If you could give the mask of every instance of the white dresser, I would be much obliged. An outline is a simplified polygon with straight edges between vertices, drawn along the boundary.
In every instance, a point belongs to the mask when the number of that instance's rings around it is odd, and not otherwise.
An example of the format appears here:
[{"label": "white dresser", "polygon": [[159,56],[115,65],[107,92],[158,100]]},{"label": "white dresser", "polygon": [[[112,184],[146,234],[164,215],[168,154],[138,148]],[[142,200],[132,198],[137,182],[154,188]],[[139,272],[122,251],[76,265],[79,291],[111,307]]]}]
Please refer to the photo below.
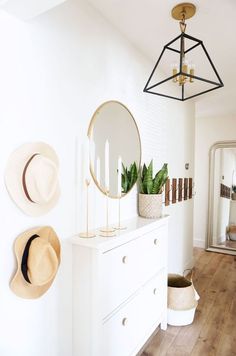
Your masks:
[{"label": "white dresser", "polygon": [[82,239],[76,236],[71,239],[73,246],[73,356],[135,356],[155,330],[160,323],[162,329],[166,329],[167,315],[167,250],[168,228],[168,216],[156,220],[137,218],[124,222],[128,229],[119,232],[117,236],[108,238],[98,237],[91,239]]}]

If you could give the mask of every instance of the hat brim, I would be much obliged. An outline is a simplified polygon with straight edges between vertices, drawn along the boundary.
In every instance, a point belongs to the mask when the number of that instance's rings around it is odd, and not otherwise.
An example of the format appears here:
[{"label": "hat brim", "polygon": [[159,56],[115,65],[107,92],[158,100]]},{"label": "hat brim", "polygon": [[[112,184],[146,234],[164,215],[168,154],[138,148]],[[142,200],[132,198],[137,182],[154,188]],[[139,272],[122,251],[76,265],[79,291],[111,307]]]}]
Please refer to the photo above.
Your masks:
[{"label": "hat brim", "polygon": [[28,143],[24,144],[15,150],[10,156],[6,167],[5,174],[5,184],[9,194],[18,207],[25,213],[31,216],[39,216],[45,214],[49,211],[55,206],[58,201],[60,194],[60,190],[58,183],[54,194],[48,203],[43,204],[39,204],[31,202],[27,197],[24,191],[22,181],[22,177],[24,168],[26,164],[33,154],[38,153],[48,158],[53,161],[58,169],[59,165],[58,157],[55,152],[51,146],[45,143],[41,142],[34,143]]},{"label": "hat brim", "polygon": [[41,239],[42,238],[48,240],[54,249],[58,259],[58,267],[60,263],[60,243],[58,238],[54,230],[49,226],[40,227],[28,230],[23,233],[19,236],[17,238],[14,245],[14,251],[16,256],[17,264],[17,270],[11,282],[10,283],[10,287],[13,292],[18,296],[22,298],[30,299],[34,299],[38,298],[44,294],[50,287],[54,280],[56,275],[47,283],[40,286],[36,286],[29,283],[24,279],[21,269],[21,265],[22,257],[26,244],[30,237],[35,234],[39,235]]}]

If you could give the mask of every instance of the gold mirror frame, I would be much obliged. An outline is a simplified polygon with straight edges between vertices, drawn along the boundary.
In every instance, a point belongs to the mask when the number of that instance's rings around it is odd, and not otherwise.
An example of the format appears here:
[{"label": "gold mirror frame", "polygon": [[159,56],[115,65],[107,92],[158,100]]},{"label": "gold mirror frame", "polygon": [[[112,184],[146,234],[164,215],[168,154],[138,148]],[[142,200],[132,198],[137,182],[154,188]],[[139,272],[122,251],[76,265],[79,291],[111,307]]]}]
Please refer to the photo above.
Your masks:
[{"label": "gold mirror frame", "polygon": [[[142,151],[141,140],[139,130],[135,119],[131,112],[127,107],[127,106],[120,102],[115,100],[110,100],[103,103],[97,108],[92,117],[90,121],[87,134],[89,139],[91,138],[91,135],[94,124],[96,120],[96,117],[100,110],[106,105],[110,103],[115,103],[120,105],[127,110],[134,122],[137,132],[139,144],[140,157],[137,168],[139,173],[139,171],[142,157]],[[97,188],[105,195],[106,195],[106,193],[104,189],[102,189],[101,185],[99,185],[92,168],[91,161],[90,163],[90,173]],[[126,193],[122,193],[121,198],[122,198],[131,192],[135,184],[134,184],[130,190]],[[119,199],[119,197],[114,195],[109,194],[109,198],[115,199]]]},{"label": "gold mirror frame", "polygon": [[212,145],[209,152],[209,184],[208,207],[208,221],[207,234],[206,249],[207,251],[218,252],[232,255],[236,255],[236,249],[231,248],[222,246],[223,247],[214,246],[212,242],[213,236],[213,216],[214,194],[214,182],[215,160],[215,153],[217,149],[224,148],[236,148],[236,141],[219,141]]}]

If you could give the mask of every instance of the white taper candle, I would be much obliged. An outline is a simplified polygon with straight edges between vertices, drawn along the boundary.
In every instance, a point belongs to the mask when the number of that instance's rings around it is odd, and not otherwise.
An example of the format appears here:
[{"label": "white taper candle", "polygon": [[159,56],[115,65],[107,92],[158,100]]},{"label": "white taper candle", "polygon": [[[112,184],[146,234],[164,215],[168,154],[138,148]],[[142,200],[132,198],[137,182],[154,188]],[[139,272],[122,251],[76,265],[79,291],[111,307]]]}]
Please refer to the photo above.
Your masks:
[{"label": "white taper candle", "polygon": [[84,180],[90,180],[90,176],[89,161],[89,154],[90,150],[89,143],[89,138],[87,137],[83,145],[83,172]]}]

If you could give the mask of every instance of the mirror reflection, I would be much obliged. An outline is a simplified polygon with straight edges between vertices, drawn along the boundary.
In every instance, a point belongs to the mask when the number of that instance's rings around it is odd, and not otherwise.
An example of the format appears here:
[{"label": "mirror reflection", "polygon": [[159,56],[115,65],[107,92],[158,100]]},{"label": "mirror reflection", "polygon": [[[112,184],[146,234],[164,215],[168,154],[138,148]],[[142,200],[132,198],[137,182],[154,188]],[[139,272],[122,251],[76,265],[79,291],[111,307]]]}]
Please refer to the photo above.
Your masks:
[{"label": "mirror reflection", "polygon": [[211,204],[212,209],[211,214],[210,245],[219,248],[229,250],[236,250],[236,145],[230,144],[230,147],[222,145],[215,148],[211,159],[213,159],[211,172],[212,176],[210,181],[212,185]]},{"label": "mirror reflection", "polygon": [[97,109],[92,118],[89,127],[88,134],[93,153],[90,158],[90,167],[92,176],[99,189],[105,194],[107,193],[111,198],[117,198],[126,195],[132,188],[136,182],[141,159],[141,148],[140,137],[137,125],[131,113],[122,103],[115,101],[110,101],[103,104]]}]

